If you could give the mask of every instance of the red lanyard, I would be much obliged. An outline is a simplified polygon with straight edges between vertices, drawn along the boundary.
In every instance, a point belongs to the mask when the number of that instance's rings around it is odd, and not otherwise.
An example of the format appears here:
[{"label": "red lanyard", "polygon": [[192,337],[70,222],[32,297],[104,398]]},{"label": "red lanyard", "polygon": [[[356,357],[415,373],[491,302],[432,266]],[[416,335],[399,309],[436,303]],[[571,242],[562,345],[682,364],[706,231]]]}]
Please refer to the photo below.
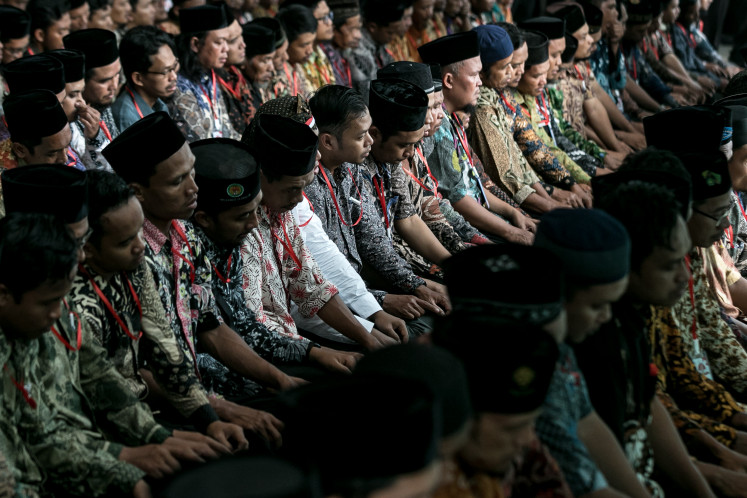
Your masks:
[{"label": "red lanyard", "polygon": [[431,21],[431,23],[433,27],[436,34],[436,37],[437,39],[442,37],[443,36],[440,31],[438,27],[435,16]]},{"label": "red lanyard", "polygon": [[[631,49],[631,55],[630,59],[632,60],[632,76],[635,81],[637,81],[637,63],[634,55]],[[626,64],[627,67],[628,58],[626,56],[625,60]]]},{"label": "red lanyard", "polygon": [[322,72],[322,69],[316,61],[315,60],[314,65],[317,71],[321,77],[324,81],[326,85],[330,85],[331,79],[329,73],[328,75],[326,70]]},{"label": "red lanyard", "polygon": [[[281,216],[278,215],[277,219],[283,230],[284,240],[277,236],[272,228],[271,229],[272,236],[277,239],[294,262],[299,272],[302,268],[301,262],[294,251],[287,233],[286,228]],[[280,258],[281,264],[282,262],[282,258]]]},{"label": "red lanyard", "polygon": [[438,192],[438,183],[437,179],[433,176],[431,172],[428,164],[420,148],[416,147],[416,152],[422,160],[425,167],[428,175],[434,183],[434,188],[430,189],[424,184],[403,164],[402,169],[419,185],[426,191],[431,192],[440,200],[441,196]]},{"label": "red lanyard", "polygon": [[29,46],[27,49],[28,54],[32,56],[35,55],[35,54],[31,47]]},{"label": "red lanyard", "polygon": [[[172,245],[172,254],[186,263],[190,269],[190,283],[194,285],[195,277],[195,268],[193,263],[179,252],[177,248]],[[185,233],[176,220],[172,220],[172,226],[185,244],[191,256],[193,256],[192,251]],[[175,264],[176,282],[178,286],[178,270]]]},{"label": "red lanyard", "polygon": [[226,268],[226,278],[221,274],[215,264],[211,264],[219,280],[226,284],[230,283],[232,279],[227,278],[230,273],[231,266],[232,262],[232,253],[228,258]]},{"label": "red lanyard", "polygon": [[[128,328],[119,314],[115,311],[113,306],[108,298],[104,294],[93,278],[82,265],[79,264],[79,269],[89,280],[95,292],[104,304],[107,309],[111,314],[120,327],[131,340],[137,341],[141,338],[143,334],[142,330],[135,336]],[[141,321],[142,319],[142,309],[140,301],[130,280],[123,271],[122,275],[127,283],[131,294],[138,310]]]},{"label": "red lanyard", "polygon": [[53,325],[50,329],[53,333],[68,350],[72,351],[76,351],[80,350],[82,342],[82,326],[80,318],[78,314],[70,310],[70,309],[66,301],[63,298],[63,302],[67,310],[71,315],[75,317],[77,322],[76,343],[76,347],[73,347],[57,330]]},{"label": "red lanyard", "polygon": [[236,100],[240,101],[242,100],[240,96],[239,91],[240,87],[243,86],[244,80],[243,76],[238,69],[234,66],[230,66],[230,70],[237,76],[237,81],[235,87],[232,88],[230,84],[220,77],[217,78],[223,88],[225,88]]},{"label": "red lanyard", "polygon": [[291,78],[291,74],[289,72],[287,63],[284,63],[283,68],[290,85],[292,79],[293,85],[291,95],[295,97],[298,93],[298,87],[297,74],[294,70],[293,74],[293,78]]},{"label": "red lanyard", "polygon": [[693,311],[693,318],[691,330],[691,333],[694,340],[698,340],[697,327],[697,314],[695,306],[694,291],[694,279],[691,268],[691,260],[689,254],[685,256],[685,260],[687,268],[689,275],[689,281],[688,283],[690,299]]},{"label": "red lanyard", "polygon": [[647,37],[643,39],[643,44],[642,48],[644,53],[648,53],[648,49],[650,48],[652,51],[656,59],[659,60],[659,56],[658,51],[652,39],[652,42],[649,47],[649,44]]},{"label": "red lanyard", "polygon": [[389,230],[390,225],[386,200],[384,194],[383,182],[380,183],[378,179],[375,176],[372,180],[377,193],[378,198],[384,215],[385,227]]},{"label": "red lanyard", "polygon": [[514,113],[516,112],[516,108],[510,104],[506,98],[505,97],[502,91],[500,91],[498,92],[504,104]]},{"label": "red lanyard", "polygon": [[[536,98],[536,104],[538,109],[540,113],[543,117],[543,121],[540,121],[540,126],[548,126],[550,123],[550,115],[545,98],[544,97],[544,93],[541,93],[539,97]],[[540,97],[542,103],[540,105]]]},{"label": "red lanyard", "polygon": [[312,212],[312,215],[309,217],[310,218],[301,224],[299,224],[299,227],[304,227],[308,225],[312,219],[313,217],[314,209],[313,205],[306,195],[303,191],[302,194],[307,201],[309,205]]},{"label": "red lanyard", "polygon": [[[461,122],[456,114],[457,113],[451,113],[456,122],[457,126],[455,130],[459,141],[466,154],[471,167],[474,168],[474,165],[468,145],[465,131]],[[501,94],[501,95],[503,99],[503,95]]]},{"label": "red lanyard", "polygon": [[345,86],[352,87],[352,79],[350,67],[348,62],[344,58],[340,58],[343,67],[342,70],[339,66],[337,62],[330,59],[330,61],[334,66],[335,70],[341,74],[347,74],[347,81],[345,82]]},{"label": "red lanyard", "polygon": [[104,133],[107,138],[111,143],[112,140],[112,136],[106,124],[102,119],[100,122],[100,128]]},{"label": "red lanyard", "polygon": [[136,111],[141,119],[144,117],[136,101],[134,94],[130,89],[129,87],[125,87],[129,94],[132,102],[134,104]]},{"label": "red lanyard", "polygon": [[352,224],[348,224],[344,219],[338,204],[337,198],[332,187],[327,175],[326,174],[324,166],[321,166],[319,169],[323,176],[326,183],[331,196],[339,218],[343,225],[351,227],[355,227],[361,221],[363,209],[362,208],[362,197],[356,183],[350,170],[350,168],[347,168],[349,174],[357,193],[359,197],[359,202],[361,207],[358,219]]},{"label": "red lanyard", "polygon": [[67,155],[70,161],[67,163],[66,164],[67,167],[74,167],[77,161],[76,157],[71,153],[69,149],[68,148]]},{"label": "red lanyard", "polygon": [[3,370],[8,373],[8,375],[11,381],[16,388],[22,395],[27,404],[33,409],[37,409],[37,404],[36,402],[25,387],[22,382],[17,381],[10,372],[8,367],[6,363],[3,367]]},{"label": "red lanyard", "polygon": [[574,68],[576,72],[577,76],[579,80],[584,81],[584,77],[581,72],[578,68],[577,64],[574,64]]},{"label": "red lanyard", "polygon": [[688,39],[688,43],[692,49],[696,48],[696,42],[694,36],[690,33],[686,29],[681,23],[676,23],[677,26],[683,33]]},{"label": "red lanyard", "polygon": [[219,119],[216,112],[216,104],[217,100],[216,93],[217,89],[216,84],[216,76],[215,71],[211,69],[212,77],[212,101],[203,85],[199,85],[208,103],[212,113],[215,120]]}]

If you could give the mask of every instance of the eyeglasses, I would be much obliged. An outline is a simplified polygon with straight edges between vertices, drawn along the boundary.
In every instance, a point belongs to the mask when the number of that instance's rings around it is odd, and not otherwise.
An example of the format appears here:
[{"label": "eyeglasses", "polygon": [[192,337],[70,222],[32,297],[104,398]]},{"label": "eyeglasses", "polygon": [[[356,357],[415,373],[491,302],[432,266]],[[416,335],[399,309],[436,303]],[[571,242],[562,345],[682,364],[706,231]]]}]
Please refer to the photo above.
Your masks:
[{"label": "eyeglasses", "polygon": [[76,239],[76,243],[78,247],[79,250],[83,249],[83,248],[91,236],[93,232],[93,231],[90,227],[87,231],[83,236]]},{"label": "eyeglasses", "polygon": [[717,217],[715,216],[702,211],[698,209],[693,207],[693,212],[697,213],[714,221],[718,224],[719,224],[728,218],[729,212],[731,210],[727,209],[721,216]]},{"label": "eyeglasses", "polygon": [[174,72],[175,74],[179,72],[180,68],[180,61],[177,59],[175,64],[173,66],[165,68],[163,71],[145,71],[145,73],[159,75],[163,77],[167,77],[170,73]]},{"label": "eyeglasses", "polygon": [[319,22],[333,22],[334,18],[334,13],[331,11],[325,15],[321,17],[315,19]]}]

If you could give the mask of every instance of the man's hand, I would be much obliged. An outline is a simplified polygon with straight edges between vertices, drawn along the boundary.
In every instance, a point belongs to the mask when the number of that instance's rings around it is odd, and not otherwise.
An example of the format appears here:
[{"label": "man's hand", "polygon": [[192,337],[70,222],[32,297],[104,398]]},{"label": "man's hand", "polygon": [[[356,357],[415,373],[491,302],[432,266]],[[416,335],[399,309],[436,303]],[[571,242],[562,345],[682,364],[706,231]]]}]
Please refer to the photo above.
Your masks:
[{"label": "man's hand", "polygon": [[431,311],[435,313],[439,313],[439,308],[429,302],[412,295],[404,295],[387,293],[382,303],[382,308],[388,313],[406,320],[418,318],[424,314],[426,310]]},{"label": "man's hand", "polygon": [[553,193],[552,198],[564,205],[568,207],[575,208],[583,208],[583,202],[575,193],[557,188],[555,188]]},{"label": "man's hand", "polygon": [[517,244],[522,245],[528,246],[533,244],[534,240],[534,233],[514,227],[510,227],[509,232],[505,234],[505,239],[509,242]]},{"label": "man's hand", "polygon": [[588,208],[592,208],[592,197],[590,193],[583,187],[587,187],[576,183],[571,187],[571,191],[577,195],[581,200],[583,207]]},{"label": "man's hand", "polygon": [[234,403],[226,402],[226,409],[224,410],[225,416],[221,415],[222,418],[258,435],[276,447],[280,447],[282,443],[281,431],[285,425],[282,422],[270,413],[246,407]]},{"label": "man's hand", "polygon": [[225,446],[231,448],[234,452],[247,449],[249,445],[243,432],[242,427],[233,423],[228,423],[221,421],[212,422],[207,428],[206,434]]},{"label": "man's hand", "polygon": [[404,321],[403,320],[392,315],[383,310],[374,313],[370,318],[374,322],[376,329],[391,337],[398,337],[401,342],[405,343],[408,341],[409,335]]},{"label": "man's hand", "polygon": [[278,380],[278,388],[282,391],[289,390],[302,385],[308,384],[308,381],[302,378],[284,375]]},{"label": "man's hand", "polygon": [[400,340],[389,336],[374,328],[369,335],[375,342],[375,344],[366,346],[369,351],[371,351],[385,347],[394,345],[399,344]]},{"label": "man's hand", "polygon": [[181,466],[177,459],[166,445],[150,444],[137,447],[124,447],[120,453],[118,459],[126,462],[137,467],[153,478],[159,479],[172,474],[181,469]]},{"label": "man's hand", "polygon": [[152,498],[152,494],[149,485],[143,480],[141,480],[136,483],[132,493],[133,498]]},{"label": "man's hand", "polygon": [[612,171],[616,171],[621,165],[626,155],[616,152],[612,151],[608,151],[604,157],[604,166]]},{"label": "man's hand", "polygon": [[98,134],[100,130],[100,113],[96,109],[89,105],[85,104],[79,104],[77,107],[78,117],[83,125],[84,130],[83,135],[89,140],[94,139]]},{"label": "man's hand", "polygon": [[523,215],[519,210],[515,209],[509,214],[508,218],[515,227],[519,229],[528,231],[532,233],[536,233],[537,226],[536,221],[531,218]]},{"label": "man's hand", "polygon": [[190,461],[203,462],[207,459],[215,459],[225,454],[230,454],[230,449],[213,439],[204,435],[195,432],[179,431],[175,431],[174,435],[166,439],[162,444],[169,449],[176,458],[181,461]]},{"label": "man's hand", "polygon": [[697,467],[706,479],[711,488],[718,492],[718,496],[740,498],[747,498],[747,475],[729,470],[710,463],[697,462]]},{"label": "man's hand", "polygon": [[309,353],[309,359],[329,371],[350,374],[358,361],[363,356],[357,353],[337,351],[329,348],[319,347],[313,347]]},{"label": "man's hand", "polygon": [[646,143],[645,136],[640,133],[621,131],[615,131],[618,138],[633,149],[637,151],[646,148]]},{"label": "man's hand", "polygon": [[428,279],[424,279],[427,285],[418,287],[413,293],[422,299],[430,299],[432,303],[438,306],[442,312],[441,314],[447,314],[451,312],[451,306],[448,291],[445,285],[436,282]]}]

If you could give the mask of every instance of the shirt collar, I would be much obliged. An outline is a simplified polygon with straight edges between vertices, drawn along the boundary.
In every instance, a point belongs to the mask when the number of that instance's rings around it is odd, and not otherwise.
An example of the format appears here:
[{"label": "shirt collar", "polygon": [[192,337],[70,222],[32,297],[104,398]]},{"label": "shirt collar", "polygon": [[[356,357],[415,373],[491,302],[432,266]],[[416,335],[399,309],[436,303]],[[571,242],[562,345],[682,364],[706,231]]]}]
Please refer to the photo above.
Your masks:
[{"label": "shirt collar", "polygon": [[[163,247],[170,239],[160,231],[149,219],[145,218],[143,226],[143,235],[146,241],[155,254],[159,254]],[[169,231],[170,233],[173,229],[170,224]]]}]

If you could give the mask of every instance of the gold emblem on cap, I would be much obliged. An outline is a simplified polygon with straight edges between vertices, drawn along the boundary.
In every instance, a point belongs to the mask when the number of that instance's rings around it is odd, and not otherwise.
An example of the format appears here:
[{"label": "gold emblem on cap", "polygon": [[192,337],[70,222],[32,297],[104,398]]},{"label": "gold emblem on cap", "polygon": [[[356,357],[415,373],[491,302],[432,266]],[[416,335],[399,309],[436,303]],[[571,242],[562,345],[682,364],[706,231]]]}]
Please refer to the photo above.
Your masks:
[{"label": "gold emblem on cap", "polygon": [[234,198],[240,197],[244,192],[244,187],[239,184],[235,183],[229,185],[226,190],[227,194],[231,197]]},{"label": "gold emblem on cap", "polygon": [[720,185],[722,182],[722,178],[720,174],[713,172],[709,170],[702,171],[702,175],[706,183],[710,187],[716,185]]},{"label": "gold emblem on cap", "polygon": [[521,366],[514,371],[513,375],[513,379],[517,386],[521,388],[525,388],[529,386],[534,380],[536,375],[534,370],[527,366]]}]

